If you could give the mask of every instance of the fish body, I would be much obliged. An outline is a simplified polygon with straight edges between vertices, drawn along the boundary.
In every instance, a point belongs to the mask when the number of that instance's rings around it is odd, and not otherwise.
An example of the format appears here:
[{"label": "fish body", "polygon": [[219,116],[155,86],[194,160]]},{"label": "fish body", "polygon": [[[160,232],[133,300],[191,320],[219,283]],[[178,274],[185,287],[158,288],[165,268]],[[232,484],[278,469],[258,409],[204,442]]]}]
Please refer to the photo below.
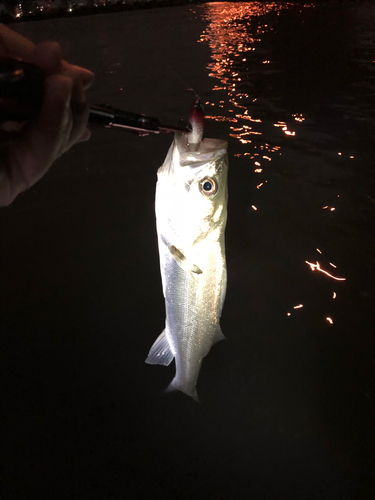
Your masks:
[{"label": "fish body", "polygon": [[146,362],[150,364],[161,364],[168,365],[175,357],[176,373],[169,387],[170,390],[179,390],[197,399],[196,384],[203,357],[207,354],[214,343],[224,338],[219,322],[226,291],[226,270],[224,236],[227,216],[227,177],[228,167],[226,142],[214,139],[202,139],[192,151],[189,134],[176,134],[163,165],[159,168],[156,195],[156,217],[163,292],[165,298],[166,316],[165,329],[153,345]]}]

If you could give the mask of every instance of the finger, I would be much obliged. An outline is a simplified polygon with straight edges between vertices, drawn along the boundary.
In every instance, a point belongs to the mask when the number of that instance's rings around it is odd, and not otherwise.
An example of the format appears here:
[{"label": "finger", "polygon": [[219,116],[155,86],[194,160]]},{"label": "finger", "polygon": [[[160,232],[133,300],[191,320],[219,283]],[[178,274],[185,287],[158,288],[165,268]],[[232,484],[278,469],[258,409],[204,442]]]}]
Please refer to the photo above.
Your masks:
[{"label": "finger", "polygon": [[61,142],[61,144],[57,157],[59,157],[70,149],[73,144],[72,142],[71,144],[71,138],[72,130],[74,125],[73,114],[70,107],[67,117],[67,121],[63,131],[63,139]]},{"label": "finger", "polygon": [[56,42],[46,41],[40,43],[36,45],[33,52],[30,56],[28,62],[32,63],[37,66],[43,71],[45,75],[49,75],[60,72],[62,68],[61,50],[60,45]]},{"label": "finger", "polygon": [[87,69],[76,65],[71,64],[65,61],[62,61],[62,73],[75,79],[80,79],[83,89],[86,90],[90,87],[94,79],[94,73]]},{"label": "finger", "polygon": [[60,132],[66,125],[70,108],[70,103],[72,92],[73,83],[71,79],[61,75],[51,75],[45,79],[45,99],[38,119],[36,125],[36,130],[47,137],[48,134],[52,137]]},{"label": "finger", "polygon": [[45,99],[40,113],[36,121],[21,143],[14,146],[14,153],[21,168],[28,188],[39,180],[55,160],[64,152],[69,141],[72,125],[72,119],[70,105],[72,90],[72,80],[66,77],[59,75],[53,75],[45,79]]},{"label": "finger", "polygon": [[88,120],[89,116],[89,107],[86,101],[83,104],[75,102],[72,99],[71,104],[72,115],[73,121],[73,125],[71,130],[70,135],[69,141],[67,145],[67,150],[80,140],[87,127]]},{"label": "finger", "polygon": [[35,47],[35,44],[26,38],[18,34],[6,26],[0,24],[0,55],[4,57],[14,57],[23,59],[27,61],[33,52]]},{"label": "finger", "polygon": [[89,140],[91,136],[91,130],[88,128],[86,128],[82,135],[78,140],[77,143],[84,142]]},{"label": "finger", "polygon": [[[34,52],[38,46],[38,51],[49,50],[52,52],[49,57],[56,57],[56,53],[59,49],[55,47],[59,45],[55,42],[43,42],[37,45],[26,38],[13,31],[13,30],[2,24],[0,24],[0,55],[4,57],[14,57],[22,59],[27,62],[32,62],[43,69],[46,65],[47,69],[54,63],[50,63],[48,57],[42,54],[43,62],[39,62],[38,59]],[[63,60],[61,69],[63,72],[67,71],[69,76],[80,78],[85,91],[92,83],[95,75],[87,69],[71,64]],[[44,57],[47,57],[47,62],[44,62]],[[58,56],[61,58],[61,51]],[[53,72],[48,71],[48,75]]]},{"label": "finger", "polygon": [[12,202],[18,194],[27,188],[22,171],[19,167],[18,163],[12,164],[12,163],[6,144],[1,148],[2,158],[0,166],[0,207],[7,206],[12,203]]}]

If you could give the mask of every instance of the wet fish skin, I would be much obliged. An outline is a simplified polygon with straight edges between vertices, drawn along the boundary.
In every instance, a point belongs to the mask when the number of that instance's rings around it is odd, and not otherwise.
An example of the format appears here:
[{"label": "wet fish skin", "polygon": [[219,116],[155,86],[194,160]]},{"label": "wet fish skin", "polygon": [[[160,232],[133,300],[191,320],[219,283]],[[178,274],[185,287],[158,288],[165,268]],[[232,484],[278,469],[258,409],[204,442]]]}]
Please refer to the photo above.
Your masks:
[{"label": "wet fish skin", "polygon": [[[176,374],[170,385],[168,390],[179,390],[197,399],[196,385],[203,357],[207,354],[214,343],[224,338],[219,322],[226,291],[226,271],[224,233],[227,216],[227,179],[228,167],[226,142],[213,139],[205,139],[200,143],[198,151],[190,151],[189,142],[185,135],[176,134],[165,161],[158,171],[158,178],[156,194],[156,215],[161,274],[166,310],[166,323],[165,328],[152,347],[146,362],[150,364],[161,364],[168,365],[175,357],[176,367]],[[209,190],[204,189],[211,186],[217,189]]]}]

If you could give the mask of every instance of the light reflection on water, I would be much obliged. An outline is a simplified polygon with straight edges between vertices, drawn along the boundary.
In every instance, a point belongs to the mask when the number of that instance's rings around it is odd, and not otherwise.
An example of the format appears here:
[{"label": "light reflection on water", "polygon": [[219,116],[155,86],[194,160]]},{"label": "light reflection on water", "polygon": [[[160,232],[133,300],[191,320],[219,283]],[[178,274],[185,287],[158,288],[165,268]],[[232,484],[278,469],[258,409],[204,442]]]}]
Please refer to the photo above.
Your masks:
[{"label": "light reflection on water", "polygon": [[[215,3],[207,4],[202,7],[202,15],[208,24],[201,36],[199,42],[208,44],[211,51],[211,60],[208,66],[209,76],[213,78],[212,98],[206,102],[206,119],[229,124],[228,136],[235,141],[231,146],[234,159],[243,159],[257,176],[255,188],[264,190],[271,185],[275,172],[272,161],[282,155],[285,148],[288,155],[295,144],[297,149],[302,147],[306,150],[306,144],[316,141],[316,136],[312,139],[312,132],[306,132],[305,125],[313,123],[316,117],[309,119],[304,107],[289,109],[284,106],[276,90],[272,89],[272,78],[276,79],[283,70],[277,59],[273,56],[272,45],[266,42],[262,43],[264,38],[272,36],[275,20],[283,10],[294,6],[288,4],[252,2],[253,3]],[[331,279],[337,281],[347,281],[342,272],[323,255],[315,263],[308,261],[315,250],[312,246],[309,256],[299,256],[300,260],[309,265],[311,270],[320,272],[323,279]],[[324,311],[319,311],[320,319],[333,325],[335,320]],[[256,82],[260,74],[269,88],[260,88]],[[321,207],[328,212],[333,212],[337,209],[331,204]],[[303,310],[305,304],[290,305],[291,310]],[[249,205],[256,214],[261,208],[258,203]],[[325,268],[330,265],[337,270],[336,274],[329,273]],[[337,295],[334,290],[330,295],[330,300],[336,299]],[[304,5],[303,9],[313,9],[313,5]],[[331,138],[326,135],[323,140],[330,142]],[[296,273],[300,264],[296,259]],[[303,141],[295,142],[301,135]],[[273,15],[270,23],[268,13]],[[287,311],[287,316],[291,316],[293,312]],[[305,159],[301,155],[300,162]]]},{"label": "light reflection on water", "polygon": [[[265,15],[271,12],[279,14],[282,9],[289,8],[288,4],[254,2],[250,3],[217,3],[206,4],[203,9],[203,15],[208,24],[199,41],[209,43],[212,62],[208,65],[209,75],[216,80],[212,90],[218,93],[212,101],[207,101],[207,119],[236,124],[230,126],[230,137],[237,139],[241,144],[247,146],[240,153],[236,153],[237,157],[250,155],[251,159],[257,158],[271,160],[272,154],[281,154],[278,136],[268,128],[272,125],[280,129],[287,136],[295,137],[299,122],[300,124],[306,119],[301,112],[292,113],[289,118],[290,124],[279,120],[273,123],[264,118],[266,105],[272,111],[283,111],[276,106],[277,97],[270,94],[264,103],[264,97],[254,91],[253,72],[259,70],[259,62],[268,68],[261,70],[267,75],[280,71],[275,62],[268,58],[270,55],[264,46],[260,47],[263,35],[272,31],[274,27],[261,21]],[[215,112],[217,108],[226,110],[226,114]],[[270,156],[265,157],[264,152],[269,152]]]},{"label": "light reflection on water", "polygon": [[[274,2],[268,3],[254,2],[234,4],[230,3],[216,4],[207,4],[204,8],[204,16],[209,25],[199,40],[210,44],[212,62],[208,66],[211,77],[219,81],[214,84],[213,89],[218,94],[212,103],[208,102],[208,119],[219,121],[226,121],[236,124],[230,126],[230,137],[237,139],[243,145],[247,147],[236,156],[249,155],[253,159],[262,156],[260,151],[280,154],[278,145],[276,149],[262,137],[265,132],[263,116],[258,113],[255,104],[260,97],[254,93],[251,75],[254,64],[253,52],[257,50],[264,34],[273,30],[271,26],[259,20],[269,12],[279,13],[283,6]],[[266,72],[278,71],[276,69],[267,69],[272,66],[267,54],[262,47],[260,51],[265,59],[260,62],[264,65],[268,64]],[[276,122],[274,126],[280,126],[286,135],[295,135],[295,131],[290,131],[285,122]],[[217,107],[225,109],[234,116],[223,116],[219,114],[212,113]],[[301,112],[294,116],[302,117]]]}]

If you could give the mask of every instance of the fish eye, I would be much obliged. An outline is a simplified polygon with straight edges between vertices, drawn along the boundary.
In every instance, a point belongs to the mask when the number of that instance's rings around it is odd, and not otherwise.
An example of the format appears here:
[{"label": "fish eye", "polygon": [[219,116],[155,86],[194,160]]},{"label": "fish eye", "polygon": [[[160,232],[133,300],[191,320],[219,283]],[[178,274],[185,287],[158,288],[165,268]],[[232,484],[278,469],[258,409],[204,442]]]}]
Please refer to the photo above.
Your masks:
[{"label": "fish eye", "polygon": [[218,186],[216,181],[214,179],[210,178],[206,178],[201,181],[201,193],[208,197],[212,196],[216,194],[218,190]]}]

